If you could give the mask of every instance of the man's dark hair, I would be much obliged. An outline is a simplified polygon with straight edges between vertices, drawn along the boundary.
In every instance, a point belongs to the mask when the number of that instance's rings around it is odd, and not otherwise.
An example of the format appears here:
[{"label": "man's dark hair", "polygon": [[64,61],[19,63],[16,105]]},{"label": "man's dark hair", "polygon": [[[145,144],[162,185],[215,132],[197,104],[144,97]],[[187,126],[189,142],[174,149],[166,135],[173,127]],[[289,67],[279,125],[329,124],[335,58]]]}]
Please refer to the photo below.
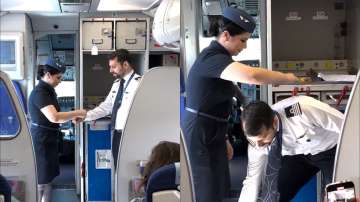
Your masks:
[{"label": "man's dark hair", "polygon": [[113,60],[113,59],[117,58],[117,61],[121,64],[123,64],[126,60],[129,64],[133,64],[131,63],[131,59],[129,51],[125,49],[119,49],[115,51],[109,56],[109,60]]},{"label": "man's dark hair", "polygon": [[251,136],[255,136],[259,134],[263,126],[267,129],[268,129],[273,126],[272,125],[275,114],[274,112],[268,104],[264,102],[260,101],[254,101],[247,104],[242,112],[242,117],[241,115],[242,120],[245,124],[245,126],[244,130],[245,134]]}]

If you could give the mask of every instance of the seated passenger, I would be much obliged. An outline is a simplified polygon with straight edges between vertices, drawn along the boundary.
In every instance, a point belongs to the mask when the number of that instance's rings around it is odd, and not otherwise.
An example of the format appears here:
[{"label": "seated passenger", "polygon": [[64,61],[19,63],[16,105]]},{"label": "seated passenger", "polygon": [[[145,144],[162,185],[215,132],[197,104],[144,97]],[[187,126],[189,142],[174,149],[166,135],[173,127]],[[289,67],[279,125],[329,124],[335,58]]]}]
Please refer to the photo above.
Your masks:
[{"label": "seated passenger", "polygon": [[[142,186],[146,187],[149,179],[152,173],[159,168],[165,165],[172,164],[176,162],[180,162],[180,145],[177,143],[165,141],[162,141],[153,148],[151,154],[150,158],[146,165],[144,169],[143,179],[141,183],[138,188],[138,191]],[[145,192],[147,191],[145,188]]]},{"label": "seated passenger", "polygon": [[244,109],[242,113],[242,118],[244,131],[249,143],[248,152],[248,168],[246,180],[244,180],[239,202],[268,201],[290,201],[307,181],[320,170],[323,177],[322,186],[331,182],[337,143],[344,117],[342,113],[326,104],[308,96],[294,96],[281,101],[275,104],[271,108],[268,104],[259,101],[248,104]]},{"label": "seated passenger", "polygon": [[4,202],[11,202],[11,188],[5,177],[3,177],[0,173],[0,195],[3,195],[4,197]]}]

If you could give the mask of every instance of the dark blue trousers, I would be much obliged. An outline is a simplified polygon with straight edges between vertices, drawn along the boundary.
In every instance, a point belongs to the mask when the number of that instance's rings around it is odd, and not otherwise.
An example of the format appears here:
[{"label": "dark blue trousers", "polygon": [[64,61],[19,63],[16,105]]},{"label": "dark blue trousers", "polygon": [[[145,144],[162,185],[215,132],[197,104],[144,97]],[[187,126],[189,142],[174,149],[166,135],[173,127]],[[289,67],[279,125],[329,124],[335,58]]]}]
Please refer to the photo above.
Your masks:
[{"label": "dark blue trousers", "polygon": [[114,167],[116,171],[117,165],[117,161],[119,149],[120,142],[121,140],[122,130],[113,130],[112,145],[112,152],[114,163]]},{"label": "dark blue trousers", "polygon": [[187,143],[193,178],[194,188],[196,200],[198,202],[221,202],[226,194],[227,194],[230,186],[229,169],[226,153],[226,146],[225,135],[227,131],[227,123],[215,121],[211,119],[187,112],[185,112],[185,116],[181,123],[181,127]]},{"label": "dark blue trousers", "polygon": [[[332,179],[334,163],[336,150],[336,146],[329,150],[320,153],[315,155],[301,155],[287,156],[283,156],[282,162],[282,166],[279,172],[278,189],[280,193],[280,202],[287,202],[291,200],[301,188],[304,185],[319,171],[321,171],[322,177],[322,192],[327,184],[331,183]],[[322,195],[321,200],[322,202],[323,197]]]}]

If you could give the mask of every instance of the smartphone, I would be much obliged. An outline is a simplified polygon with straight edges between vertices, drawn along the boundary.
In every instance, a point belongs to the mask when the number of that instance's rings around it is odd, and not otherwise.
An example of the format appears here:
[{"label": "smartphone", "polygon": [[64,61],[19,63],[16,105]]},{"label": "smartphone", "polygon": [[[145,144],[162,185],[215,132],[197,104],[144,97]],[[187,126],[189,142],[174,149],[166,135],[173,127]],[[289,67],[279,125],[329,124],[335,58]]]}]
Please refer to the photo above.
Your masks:
[{"label": "smartphone", "polygon": [[356,201],[355,196],[355,190],[354,183],[350,181],[340,181],[342,182],[338,182],[330,184],[326,186],[326,190],[328,202],[354,202]]}]

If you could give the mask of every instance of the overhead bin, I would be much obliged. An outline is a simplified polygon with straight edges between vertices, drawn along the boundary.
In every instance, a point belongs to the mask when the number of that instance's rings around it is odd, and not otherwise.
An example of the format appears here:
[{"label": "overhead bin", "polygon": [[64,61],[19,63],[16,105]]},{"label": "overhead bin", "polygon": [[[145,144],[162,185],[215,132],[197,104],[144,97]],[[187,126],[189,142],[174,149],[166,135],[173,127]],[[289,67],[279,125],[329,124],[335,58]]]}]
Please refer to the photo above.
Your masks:
[{"label": "overhead bin", "polygon": [[113,35],[112,37],[113,30],[114,24],[113,26],[113,21],[83,21],[82,28],[82,49],[85,50],[91,50],[94,45],[96,45],[99,51],[100,50],[109,50],[113,49]]},{"label": "overhead bin", "polygon": [[147,29],[147,25],[145,20],[135,20],[133,21],[117,21],[116,24],[116,49],[141,50],[145,50],[146,48]]}]

